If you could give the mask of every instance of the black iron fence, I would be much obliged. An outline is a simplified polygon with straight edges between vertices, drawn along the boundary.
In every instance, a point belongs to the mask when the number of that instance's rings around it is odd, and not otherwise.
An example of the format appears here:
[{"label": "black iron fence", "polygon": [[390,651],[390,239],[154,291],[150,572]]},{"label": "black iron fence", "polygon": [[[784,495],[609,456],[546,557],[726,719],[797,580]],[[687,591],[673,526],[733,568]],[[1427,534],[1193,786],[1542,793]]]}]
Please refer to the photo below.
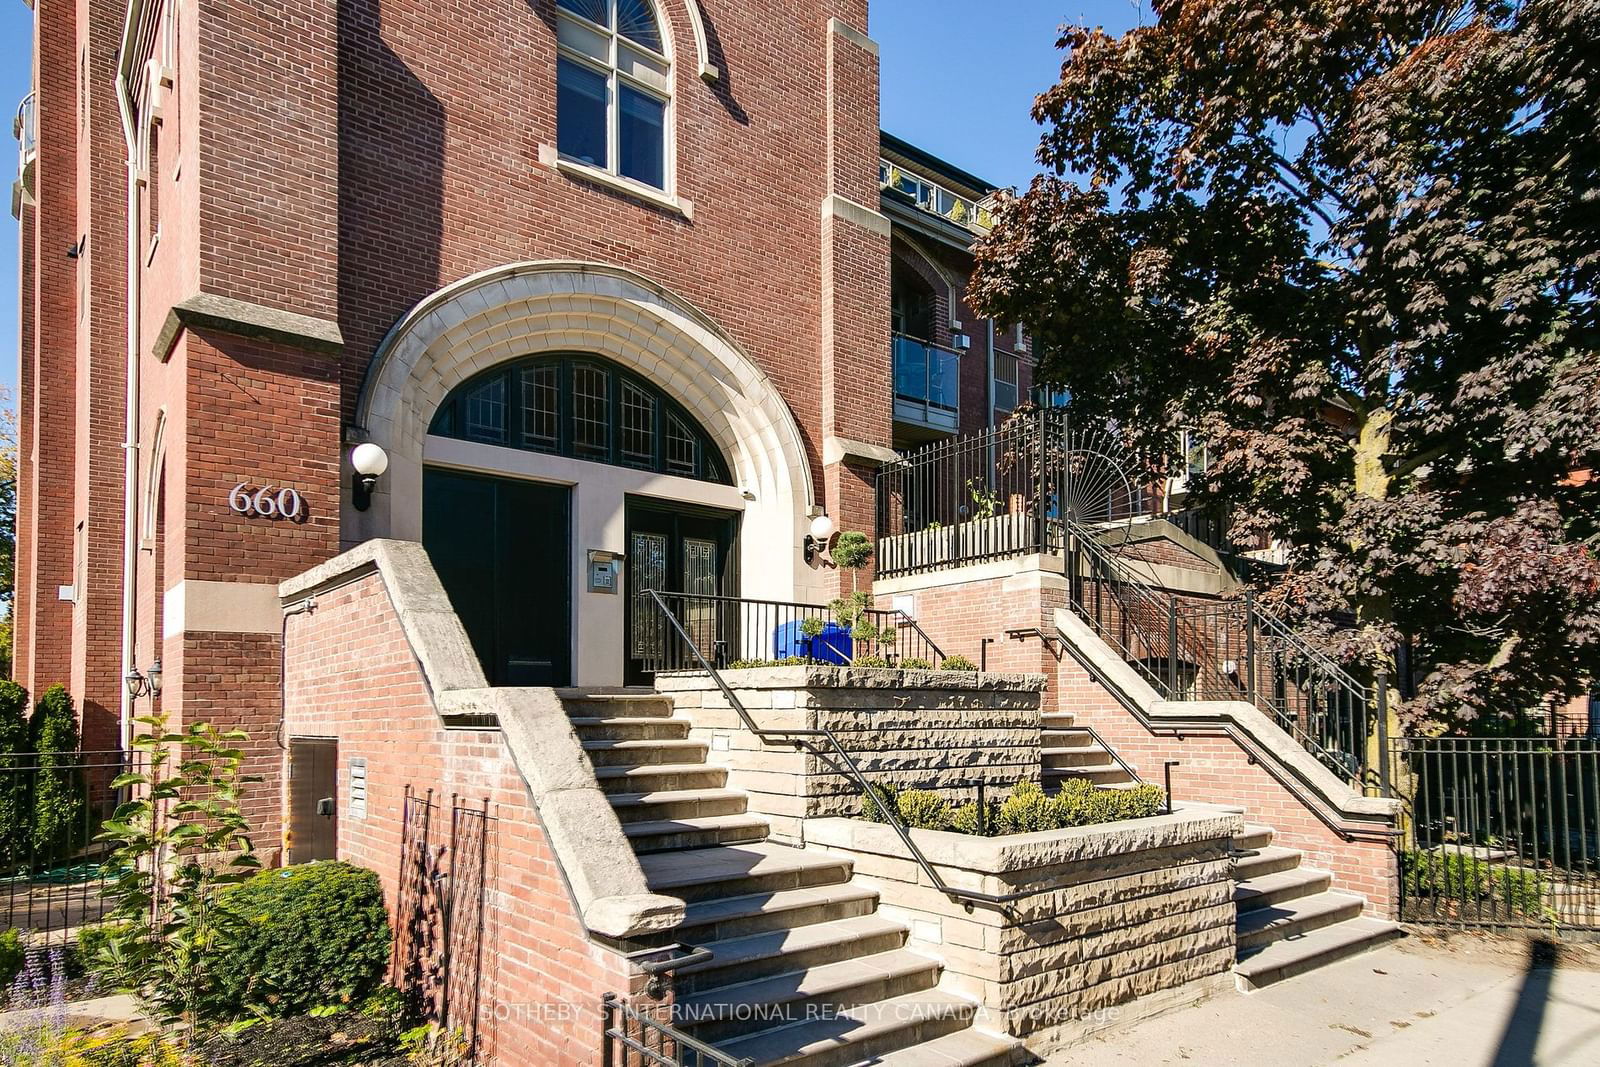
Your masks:
[{"label": "black iron fence", "polygon": [[[792,662],[823,664],[938,668],[946,656],[913,619],[899,611],[854,608],[851,604],[818,605],[709,595],[662,592],[658,594],[674,617],[681,621],[694,646],[719,670]],[[670,672],[700,669],[689,643],[679,636],[646,592],[633,610],[631,642],[633,654],[651,672]]]},{"label": "black iron fence", "polygon": [[1109,431],[1074,427],[1062,409],[1044,409],[1014,418],[991,430],[932,444],[882,468],[876,478],[876,560],[879,577],[928,572],[1021,555],[1061,552],[1067,524],[1125,523],[1145,512],[1147,493],[1129,474],[1117,437]]},{"label": "black iron fence", "polygon": [[1592,739],[1405,738],[1394,741],[1392,761],[1397,791],[1406,800],[1408,822],[1401,852],[1401,916],[1409,921],[1466,926],[1600,929],[1600,742]]},{"label": "black iron fence", "polygon": [[1071,528],[1066,553],[1070,600],[1075,612],[1168,700],[1237,700],[1253,704],[1333,772],[1361,790],[1377,786],[1372,742],[1382,711],[1385,687],[1365,685],[1248,597],[1230,601],[1194,601],[1161,591],[1139,578],[1137,563],[1120,558],[1090,533]]},{"label": "black iron fence", "polygon": [[36,943],[65,938],[74,928],[99,921],[114,906],[106,891],[119,872],[110,859],[114,845],[97,840],[102,825],[115,810],[122,792],[111,784],[120,775],[145,769],[145,754],[114,751],[0,754],[0,930],[21,929]]},{"label": "black iron fence", "polygon": [[602,998],[603,1042],[603,1067],[751,1067],[753,1060],[732,1057],[703,1042],[683,1033],[649,1011],[635,1007],[616,994],[608,993]]}]

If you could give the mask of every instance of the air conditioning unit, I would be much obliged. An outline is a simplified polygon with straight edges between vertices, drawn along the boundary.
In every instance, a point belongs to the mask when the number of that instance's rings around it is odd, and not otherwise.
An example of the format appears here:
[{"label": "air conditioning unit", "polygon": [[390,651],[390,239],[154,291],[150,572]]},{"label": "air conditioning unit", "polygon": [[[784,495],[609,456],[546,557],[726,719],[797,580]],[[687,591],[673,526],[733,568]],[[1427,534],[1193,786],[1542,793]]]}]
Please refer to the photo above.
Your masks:
[{"label": "air conditioning unit", "polygon": [[954,333],[952,341],[952,347],[958,352],[965,352],[971,350],[971,339],[969,335],[962,333]]}]

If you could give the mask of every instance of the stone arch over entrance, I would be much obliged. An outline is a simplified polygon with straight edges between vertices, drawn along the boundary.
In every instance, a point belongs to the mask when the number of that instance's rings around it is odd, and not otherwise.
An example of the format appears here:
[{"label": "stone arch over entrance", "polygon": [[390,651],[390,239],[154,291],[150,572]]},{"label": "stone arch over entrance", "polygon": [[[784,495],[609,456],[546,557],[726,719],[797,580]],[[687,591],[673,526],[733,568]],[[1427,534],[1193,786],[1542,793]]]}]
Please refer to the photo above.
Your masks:
[{"label": "stone arch over entrance", "polygon": [[586,352],[604,356],[654,382],[697,419],[721,451],[745,503],[742,540],[747,545],[766,545],[759,569],[746,568],[748,595],[791,597],[810,593],[814,579],[801,560],[799,545],[817,497],[799,428],[772,381],[712,319],[683,299],[635,272],[609,265],[562,261],[512,263],[465,278],[425,298],[393,327],[373,356],[356,410],[357,431],[389,452],[390,463],[367,512],[356,512],[346,500],[343,527],[350,541],[381,537],[422,539],[422,477],[428,428],[438,406],[458,384],[502,362],[544,352]]}]

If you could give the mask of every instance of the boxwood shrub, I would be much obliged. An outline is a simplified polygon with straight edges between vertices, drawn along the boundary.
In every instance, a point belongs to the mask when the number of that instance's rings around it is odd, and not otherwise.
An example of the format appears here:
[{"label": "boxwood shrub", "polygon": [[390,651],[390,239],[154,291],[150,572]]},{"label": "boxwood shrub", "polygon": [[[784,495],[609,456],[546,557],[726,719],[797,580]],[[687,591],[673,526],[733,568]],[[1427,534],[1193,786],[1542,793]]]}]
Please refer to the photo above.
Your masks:
[{"label": "boxwood shrub", "polygon": [[238,941],[219,963],[219,979],[240,1008],[255,1007],[274,1015],[296,1014],[327,1005],[361,1003],[381,986],[389,958],[391,933],[377,873],[340,862],[317,862],[260,873],[227,893],[224,905],[242,920]]},{"label": "boxwood shrub", "polygon": [[881,809],[892,806],[904,824],[912,828],[954,831],[965,834],[995,836],[1035,832],[1149,817],[1162,811],[1165,795],[1156,786],[1142,785],[1128,789],[1098,788],[1086,780],[1071,780],[1055,795],[1046,794],[1036,782],[1020,781],[1002,801],[987,800],[981,825],[976,801],[954,808],[936,792],[925,790],[898,790],[886,785],[873,785],[871,795],[863,799],[863,817],[871,821],[885,821]]}]

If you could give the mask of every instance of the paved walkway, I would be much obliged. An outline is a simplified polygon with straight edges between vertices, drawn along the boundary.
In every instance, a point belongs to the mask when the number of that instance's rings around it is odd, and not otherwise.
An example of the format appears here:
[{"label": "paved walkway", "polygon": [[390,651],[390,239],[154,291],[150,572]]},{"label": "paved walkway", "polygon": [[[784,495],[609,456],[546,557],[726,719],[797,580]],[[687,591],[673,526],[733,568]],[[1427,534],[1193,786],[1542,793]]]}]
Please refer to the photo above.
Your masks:
[{"label": "paved walkway", "polygon": [[1049,1059],[1051,1067],[1137,1064],[1194,1067],[1346,1064],[1368,1067],[1507,1067],[1600,1064],[1600,949],[1593,945],[1556,945],[1554,963],[1545,944],[1515,939],[1457,935],[1445,940],[1417,936],[1248,995],[1222,994],[1204,1002],[1065,1049]]}]

